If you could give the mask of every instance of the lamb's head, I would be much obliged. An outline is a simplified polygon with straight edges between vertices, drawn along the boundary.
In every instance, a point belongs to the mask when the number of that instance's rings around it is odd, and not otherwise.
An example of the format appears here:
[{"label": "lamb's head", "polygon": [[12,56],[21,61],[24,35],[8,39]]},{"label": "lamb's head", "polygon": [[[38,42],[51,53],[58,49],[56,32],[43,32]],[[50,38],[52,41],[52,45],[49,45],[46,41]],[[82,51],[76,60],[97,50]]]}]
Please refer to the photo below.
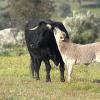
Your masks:
[{"label": "lamb's head", "polygon": [[61,31],[59,28],[55,28],[55,30],[54,34],[57,42],[58,40],[59,42],[62,41],[67,41],[68,40],[65,32]]}]

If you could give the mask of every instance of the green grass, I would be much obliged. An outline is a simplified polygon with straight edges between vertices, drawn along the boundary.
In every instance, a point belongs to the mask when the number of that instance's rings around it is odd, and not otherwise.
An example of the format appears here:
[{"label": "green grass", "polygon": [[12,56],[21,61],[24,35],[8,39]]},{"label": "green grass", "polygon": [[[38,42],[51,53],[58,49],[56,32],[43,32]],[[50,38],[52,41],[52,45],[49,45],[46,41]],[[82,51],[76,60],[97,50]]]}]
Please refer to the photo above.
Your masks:
[{"label": "green grass", "polygon": [[52,64],[51,76],[52,82],[50,83],[46,83],[45,80],[45,74],[46,74],[44,65],[43,62],[41,68],[40,72],[41,80],[39,81],[34,80],[31,75],[29,65],[29,55],[23,55],[23,56],[5,57],[0,57],[0,100],[100,100],[100,64],[92,64],[88,66],[83,65],[77,66],[79,65],[74,66],[73,74],[72,75],[72,79],[70,84],[67,83],[67,80],[63,83],[59,81],[59,71],[58,67],[53,67],[54,65]]}]

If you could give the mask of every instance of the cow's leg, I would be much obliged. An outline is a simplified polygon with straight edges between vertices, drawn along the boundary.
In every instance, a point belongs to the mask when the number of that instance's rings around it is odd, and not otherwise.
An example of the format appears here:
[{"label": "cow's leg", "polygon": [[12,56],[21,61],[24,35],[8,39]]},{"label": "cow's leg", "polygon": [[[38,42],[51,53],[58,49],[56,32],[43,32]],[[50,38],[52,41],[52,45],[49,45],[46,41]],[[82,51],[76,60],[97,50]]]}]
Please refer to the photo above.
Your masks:
[{"label": "cow's leg", "polygon": [[33,78],[35,78],[35,75],[33,63],[32,58],[31,61],[31,65],[30,65],[32,73]]},{"label": "cow's leg", "polygon": [[65,81],[64,74],[64,69],[65,71],[64,64],[63,62],[60,62],[60,67],[59,65],[60,73],[60,81],[63,82]]},{"label": "cow's leg", "polygon": [[34,58],[33,54],[29,48],[28,48],[31,59],[30,57],[31,62],[30,60],[30,66],[33,78],[35,78],[34,65]]},{"label": "cow's leg", "polygon": [[50,82],[51,81],[50,74],[51,66],[49,62],[49,60],[47,61],[43,61],[45,62],[46,70],[46,74],[47,72],[46,77],[46,82]]},{"label": "cow's leg", "polygon": [[37,59],[34,59],[34,65],[33,63],[34,68],[33,66],[34,69],[34,73],[36,80],[40,80],[39,73],[40,68],[41,64],[41,60]]}]

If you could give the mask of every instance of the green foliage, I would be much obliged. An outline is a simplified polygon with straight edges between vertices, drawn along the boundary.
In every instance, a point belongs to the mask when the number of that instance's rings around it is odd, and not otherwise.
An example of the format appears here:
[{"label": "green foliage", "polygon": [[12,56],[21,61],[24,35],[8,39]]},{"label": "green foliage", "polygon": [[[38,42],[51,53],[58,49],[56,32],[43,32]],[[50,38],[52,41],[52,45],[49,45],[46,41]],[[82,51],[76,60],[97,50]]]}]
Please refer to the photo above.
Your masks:
[{"label": "green foliage", "polygon": [[[10,26],[9,21],[10,23],[10,21],[9,17],[5,17],[5,15],[0,15],[0,30],[6,28]],[[7,16],[9,16],[8,14]]]},{"label": "green foliage", "polygon": [[60,16],[61,17],[65,17],[71,13],[71,11],[70,2],[67,0],[54,0],[55,6],[55,11],[56,15]]},{"label": "green foliage", "polygon": [[83,13],[73,12],[73,16],[71,17],[66,17],[66,19],[64,21],[65,26],[67,26],[67,25],[71,28],[71,32],[70,33],[71,39],[73,42],[85,44],[83,43],[90,43],[96,41],[100,36],[100,16],[95,14],[93,14],[88,11],[87,13]]},{"label": "green foliage", "polygon": [[51,16],[51,14],[50,16],[51,12],[55,9],[54,8],[53,4],[51,0],[10,0],[10,13],[12,17],[18,24],[23,26],[29,19],[34,18],[47,18]]},{"label": "green foliage", "polygon": [[10,11],[8,11],[9,7],[8,4],[8,0],[0,0],[0,30],[11,26],[10,21],[10,16],[8,12]]},{"label": "green foliage", "polygon": [[21,46],[17,44],[16,45],[10,44],[6,44],[5,46],[4,44],[2,48],[0,48],[0,56],[18,56],[23,55],[27,53],[27,48],[23,46]]}]

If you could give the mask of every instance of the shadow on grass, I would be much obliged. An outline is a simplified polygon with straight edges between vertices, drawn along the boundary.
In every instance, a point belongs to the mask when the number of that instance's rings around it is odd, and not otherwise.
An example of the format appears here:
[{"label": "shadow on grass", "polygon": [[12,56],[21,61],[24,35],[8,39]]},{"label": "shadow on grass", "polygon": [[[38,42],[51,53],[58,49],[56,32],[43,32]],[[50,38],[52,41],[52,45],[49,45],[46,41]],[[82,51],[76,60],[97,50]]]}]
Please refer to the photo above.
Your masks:
[{"label": "shadow on grass", "polygon": [[90,4],[92,3],[88,4],[82,5],[83,8],[100,8],[100,2],[95,2],[97,3],[94,3]]},{"label": "shadow on grass", "polygon": [[93,83],[100,83],[100,80],[99,79],[95,79],[94,81],[93,79]]},{"label": "shadow on grass", "polygon": [[84,78],[76,78],[75,77],[74,82],[91,82],[91,80]]}]

